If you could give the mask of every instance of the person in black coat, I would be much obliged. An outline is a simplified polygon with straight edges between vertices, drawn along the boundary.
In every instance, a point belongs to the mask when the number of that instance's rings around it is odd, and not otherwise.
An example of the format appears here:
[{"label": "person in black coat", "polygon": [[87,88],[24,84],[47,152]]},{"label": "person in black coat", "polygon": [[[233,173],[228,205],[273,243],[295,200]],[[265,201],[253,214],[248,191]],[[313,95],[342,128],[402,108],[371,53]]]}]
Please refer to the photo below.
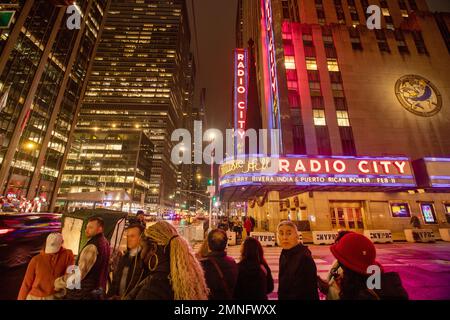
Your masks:
[{"label": "person in black coat", "polygon": [[127,229],[127,247],[128,249],[118,262],[117,267],[113,274],[111,287],[109,288],[108,295],[111,299],[118,299],[127,295],[141,280],[145,279],[148,274],[148,269],[145,265],[140,255],[141,248],[140,245],[140,239],[143,235],[144,229],[141,224],[132,224]]},{"label": "person in black coat", "polygon": [[298,241],[298,231],[296,225],[290,221],[282,221],[277,228],[277,233],[278,243],[283,249],[280,256],[279,275],[279,281],[278,296],[279,300],[319,300],[317,277],[317,269],[311,253],[309,249]]},{"label": "person in black coat", "polygon": [[234,296],[238,300],[267,300],[267,294],[271,293],[274,288],[274,284],[270,268],[264,258],[264,254],[263,249],[260,243],[257,239],[248,236],[242,245],[241,256],[241,260],[238,264],[239,270]]},{"label": "person in black coat", "polygon": [[232,257],[229,257],[225,251],[228,239],[225,231],[218,229],[214,229],[208,235],[208,244],[210,251],[206,258],[202,259],[201,262],[204,272],[207,286],[210,290],[209,296],[209,300],[229,300],[233,299],[235,287],[238,275],[238,266]]}]

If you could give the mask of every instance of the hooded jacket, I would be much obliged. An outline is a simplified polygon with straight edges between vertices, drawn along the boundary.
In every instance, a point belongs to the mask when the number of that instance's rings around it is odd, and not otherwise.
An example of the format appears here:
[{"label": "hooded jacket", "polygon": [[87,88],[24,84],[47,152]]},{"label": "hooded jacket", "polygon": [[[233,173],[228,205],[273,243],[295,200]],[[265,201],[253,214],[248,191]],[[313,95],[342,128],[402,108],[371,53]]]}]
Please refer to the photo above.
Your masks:
[{"label": "hooded jacket", "polygon": [[54,294],[54,283],[57,278],[65,275],[66,271],[69,266],[74,264],[74,256],[71,250],[62,248],[55,254],[46,254],[43,250],[37,255],[33,257],[29,263],[25,276],[22,283],[18,297],[18,300],[25,300],[29,294],[30,295],[41,298],[50,296]]}]

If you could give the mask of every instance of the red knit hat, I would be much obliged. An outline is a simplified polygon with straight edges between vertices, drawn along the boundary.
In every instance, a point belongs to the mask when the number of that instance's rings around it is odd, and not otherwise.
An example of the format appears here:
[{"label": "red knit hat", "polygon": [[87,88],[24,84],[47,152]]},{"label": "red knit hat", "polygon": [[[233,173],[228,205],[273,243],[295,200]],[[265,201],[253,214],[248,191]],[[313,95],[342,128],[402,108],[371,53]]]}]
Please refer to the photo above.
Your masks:
[{"label": "red knit hat", "polygon": [[372,242],[366,237],[357,233],[353,232],[346,234],[335,244],[330,247],[330,249],[335,258],[344,266],[351,270],[360,274],[367,275],[367,268],[372,265],[378,265],[375,259],[376,257],[376,249]]}]

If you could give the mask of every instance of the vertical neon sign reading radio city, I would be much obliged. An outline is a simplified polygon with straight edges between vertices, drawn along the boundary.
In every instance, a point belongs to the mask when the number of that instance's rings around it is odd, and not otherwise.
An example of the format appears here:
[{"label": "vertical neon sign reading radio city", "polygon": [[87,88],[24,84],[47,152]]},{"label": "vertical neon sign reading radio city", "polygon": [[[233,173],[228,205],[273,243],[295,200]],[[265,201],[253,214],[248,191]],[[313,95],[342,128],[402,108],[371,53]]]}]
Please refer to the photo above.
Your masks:
[{"label": "vertical neon sign reading radio city", "polygon": [[246,49],[235,49],[235,77],[234,81],[235,85],[234,100],[234,126],[237,133],[235,147],[236,148],[235,152],[244,153],[243,146],[243,139],[245,134],[246,126],[247,101],[248,81],[248,57]]},{"label": "vertical neon sign reading radio city", "polygon": [[[273,28],[272,9],[271,0],[261,0],[262,10],[264,17],[263,31],[265,31],[266,51],[268,66],[268,74],[270,87],[269,94],[269,103],[268,107],[269,113],[268,120],[269,118],[269,129],[281,129],[279,106],[278,81],[277,80],[276,54],[274,34]],[[281,135],[280,137],[279,144],[280,150],[283,150]]]}]

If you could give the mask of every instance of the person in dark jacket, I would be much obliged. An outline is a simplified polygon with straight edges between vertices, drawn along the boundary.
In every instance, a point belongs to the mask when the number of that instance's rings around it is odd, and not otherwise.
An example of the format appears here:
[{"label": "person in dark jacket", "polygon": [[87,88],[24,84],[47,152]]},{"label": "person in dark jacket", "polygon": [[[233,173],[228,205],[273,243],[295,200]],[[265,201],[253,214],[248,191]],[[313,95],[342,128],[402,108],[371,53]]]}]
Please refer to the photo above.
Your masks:
[{"label": "person in dark jacket", "polygon": [[228,256],[225,250],[226,248],[228,239],[225,231],[218,229],[214,229],[208,235],[208,244],[210,251],[205,259],[202,259],[201,261],[205,274],[206,283],[210,290],[209,299],[212,300],[232,300],[238,275],[238,267],[234,259]]},{"label": "person in dark jacket", "polygon": [[118,263],[117,268],[114,272],[111,286],[108,292],[109,299],[119,299],[125,296],[142,280],[147,277],[148,269],[146,265],[145,265],[140,256],[141,247],[139,243],[144,231],[144,227],[140,224],[132,224],[127,229],[127,250],[123,256],[120,259]]},{"label": "person in dark jacket", "polygon": [[145,237],[141,237],[141,245],[142,249],[140,254],[143,261],[149,270],[148,276],[143,280],[128,294],[124,298],[124,300],[206,300],[208,297],[208,292],[202,268],[199,262],[195,257],[189,244],[184,238],[180,236],[174,226],[165,221],[159,221],[145,230]]},{"label": "person in dark jacket", "polygon": [[[329,248],[331,252],[337,260],[343,272],[339,280],[339,298],[342,300],[408,300],[408,294],[403,287],[398,273],[394,272],[385,273],[382,267],[376,260],[376,249],[371,240],[364,236],[350,231]],[[368,283],[368,277],[374,273],[370,270],[375,267],[379,272],[379,288],[372,287],[372,283]]]},{"label": "person in dark jacket", "polygon": [[249,236],[242,245],[241,250],[241,260],[238,264],[238,277],[235,289],[234,297],[238,300],[267,300],[267,294],[272,292],[274,288],[274,284],[270,268],[264,258],[263,248],[258,240]]},{"label": "person in dark jacket", "polygon": [[[75,286],[67,291],[64,299],[73,300],[99,300],[104,298],[105,296],[109,270],[110,246],[108,241],[103,234],[104,228],[104,223],[102,217],[90,217],[88,221],[85,232],[89,240],[81,251],[78,257],[77,265],[81,274],[81,281],[80,286]],[[67,287],[68,275],[55,280],[55,288],[57,291]]]},{"label": "person in dark jacket", "polygon": [[319,300],[317,277],[317,269],[311,253],[309,249],[298,241],[298,231],[296,225],[290,221],[281,221],[277,228],[277,233],[278,243],[283,249],[280,256],[279,269],[279,281],[278,296],[279,300]]},{"label": "person in dark jacket", "polygon": [[251,215],[249,218],[252,224],[251,231],[252,233],[254,230],[256,225],[256,221]]}]

